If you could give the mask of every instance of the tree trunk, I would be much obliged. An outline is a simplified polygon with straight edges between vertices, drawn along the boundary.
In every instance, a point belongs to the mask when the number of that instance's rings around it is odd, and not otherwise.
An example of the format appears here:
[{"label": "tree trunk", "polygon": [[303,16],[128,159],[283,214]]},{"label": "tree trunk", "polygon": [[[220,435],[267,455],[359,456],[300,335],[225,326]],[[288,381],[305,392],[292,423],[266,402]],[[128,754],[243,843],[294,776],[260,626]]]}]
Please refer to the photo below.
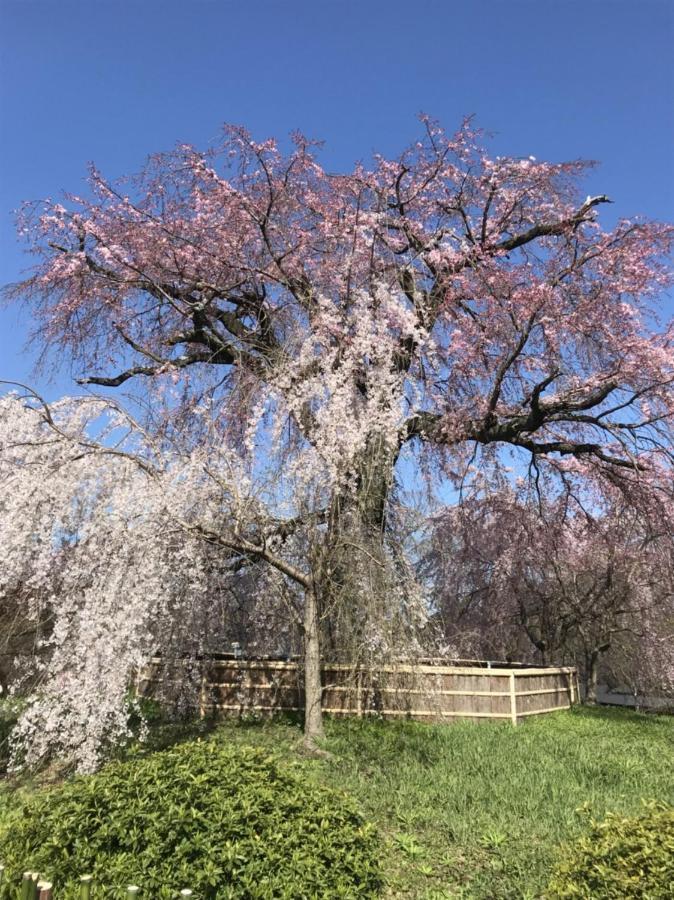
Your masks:
[{"label": "tree trunk", "polygon": [[[350,506],[348,510],[340,503],[333,503],[336,514],[331,517],[320,554],[320,563],[314,566],[315,594],[311,604],[315,607],[317,634],[314,640],[321,652],[321,661],[351,665],[355,676],[358,668],[363,662],[360,651],[366,629],[367,612],[363,601],[369,593],[369,586],[360,548],[363,544],[358,516]],[[305,702],[306,708],[305,745],[310,751],[315,743],[310,734],[310,638],[307,606],[305,610]]]},{"label": "tree trunk", "polygon": [[313,586],[305,590],[304,603],[304,685],[305,703],[304,748],[314,753],[319,748],[317,743],[324,735],[322,707],[321,655],[319,621],[318,599]]},{"label": "tree trunk", "polygon": [[331,501],[329,521],[313,563],[314,584],[305,593],[304,624],[305,690],[305,726],[304,747],[310,751],[317,750],[317,741],[323,736],[321,663],[325,661],[327,647],[339,660],[354,664],[354,669],[363,664],[379,622],[385,618],[382,611],[390,600],[387,579],[389,574],[384,546],[386,505],[393,476],[396,454],[377,435],[373,435],[356,463],[352,489],[336,492]]},{"label": "tree trunk", "polygon": [[386,505],[392,478],[392,462],[390,454],[375,446],[367,449],[359,460],[355,488],[335,495],[332,499],[321,594],[326,612],[324,627],[329,634],[331,649],[342,657],[347,656],[352,663],[361,658],[364,647],[372,642],[377,629],[376,624],[381,618],[379,607],[388,599],[390,572],[384,545]]},{"label": "tree trunk", "polygon": [[585,701],[587,705],[597,705],[597,692],[599,668],[599,651],[595,649],[591,652],[586,666],[585,679],[586,692]]}]

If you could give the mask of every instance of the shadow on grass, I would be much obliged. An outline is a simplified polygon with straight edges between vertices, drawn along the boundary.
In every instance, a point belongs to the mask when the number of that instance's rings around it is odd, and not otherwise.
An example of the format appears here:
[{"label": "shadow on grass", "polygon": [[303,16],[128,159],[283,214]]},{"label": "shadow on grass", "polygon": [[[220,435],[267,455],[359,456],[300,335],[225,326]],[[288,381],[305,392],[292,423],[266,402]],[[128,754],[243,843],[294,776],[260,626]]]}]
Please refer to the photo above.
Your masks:
[{"label": "shadow on grass", "polygon": [[147,736],[142,740],[137,739],[121,750],[121,756],[125,757],[131,754],[143,755],[172,747],[192,740],[213,738],[224,729],[229,739],[237,734],[253,743],[258,737],[281,728],[291,729],[300,732],[303,727],[303,716],[297,713],[280,713],[272,717],[264,717],[245,714],[238,717],[229,717],[225,719],[211,716],[193,719],[174,720],[160,716],[148,722]]},{"label": "shadow on grass", "polygon": [[674,715],[672,710],[637,710],[607,705],[579,705],[571,708],[566,714],[582,719],[639,725],[640,727],[647,726],[661,727],[669,721],[674,728]]}]

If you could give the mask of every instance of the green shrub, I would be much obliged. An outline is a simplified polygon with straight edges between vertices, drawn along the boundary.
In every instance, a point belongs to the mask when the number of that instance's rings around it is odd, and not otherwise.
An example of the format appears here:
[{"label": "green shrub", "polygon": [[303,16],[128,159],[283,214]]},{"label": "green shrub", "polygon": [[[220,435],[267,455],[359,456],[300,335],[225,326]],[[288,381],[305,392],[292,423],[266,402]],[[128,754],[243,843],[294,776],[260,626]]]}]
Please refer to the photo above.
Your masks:
[{"label": "green shrub", "polygon": [[587,898],[593,900],[624,900],[628,898],[642,898],[646,900],[669,900],[673,896],[674,874],[674,807],[654,802],[646,804],[646,813],[632,818],[610,813],[603,822],[591,821],[590,833],[568,848],[566,858],[558,867],[550,883],[546,896],[551,900],[566,898]]},{"label": "green shrub", "polygon": [[7,866],[5,886],[0,892],[2,900],[13,897],[23,870],[33,870],[54,883],[59,899],[77,897],[80,874],[93,874],[97,886],[94,897],[122,897],[126,884],[139,884],[145,897],[174,898],[180,888],[190,887],[197,897],[238,898],[371,898],[380,894],[379,843],[373,826],[364,821],[350,797],[307,780],[299,767],[291,768],[258,749],[199,741],[183,744],[148,756],[111,764],[95,775],[76,778],[57,788],[34,796],[13,812],[0,835],[0,861]]}]

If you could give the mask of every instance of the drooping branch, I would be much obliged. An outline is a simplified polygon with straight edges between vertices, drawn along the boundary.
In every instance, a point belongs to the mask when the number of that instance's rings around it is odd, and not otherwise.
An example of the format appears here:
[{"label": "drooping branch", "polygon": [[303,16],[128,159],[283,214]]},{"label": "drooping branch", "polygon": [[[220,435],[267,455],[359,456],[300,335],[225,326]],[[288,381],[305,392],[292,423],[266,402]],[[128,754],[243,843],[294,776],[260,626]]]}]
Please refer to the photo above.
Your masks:
[{"label": "drooping branch", "polygon": [[214,531],[210,528],[199,523],[192,524],[185,521],[184,527],[199,534],[211,543],[257,559],[263,560],[280,572],[305,589],[310,589],[312,585],[312,577],[273,552],[268,545],[268,541],[263,539],[259,544],[247,539],[233,531]]}]

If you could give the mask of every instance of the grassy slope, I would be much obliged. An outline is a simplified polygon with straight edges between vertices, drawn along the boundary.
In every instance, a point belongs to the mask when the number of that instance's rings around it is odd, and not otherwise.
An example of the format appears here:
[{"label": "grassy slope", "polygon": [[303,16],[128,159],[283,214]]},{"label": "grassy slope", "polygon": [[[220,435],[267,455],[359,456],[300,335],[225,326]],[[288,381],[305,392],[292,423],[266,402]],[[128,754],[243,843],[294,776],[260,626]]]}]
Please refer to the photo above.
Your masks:
[{"label": "grassy slope", "polygon": [[359,796],[369,814],[393,837],[388,867],[393,896],[498,898],[535,896],[546,882],[555,848],[584,826],[575,810],[587,801],[598,816],[610,809],[625,811],[638,809],[641,797],[674,798],[674,720],[587,711],[577,711],[538,718],[517,729],[496,725],[434,727],[406,726],[373,732],[370,727],[333,739],[332,744],[343,758],[332,775],[346,788]]},{"label": "grassy slope", "polygon": [[[388,896],[435,900],[443,898],[536,898],[545,884],[559,844],[582,830],[585,822],[574,810],[586,802],[598,817],[608,810],[638,811],[641,797],[674,800],[674,719],[618,711],[577,709],[538,718],[519,728],[497,724],[436,726],[368,721],[330,721],[326,744],[333,758],[302,762],[310,776],[348,791],[359,798],[366,815],[378,823],[387,840],[384,864],[389,884]],[[215,739],[259,745],[296,759],[300,736],[297,726],[278,723],[242,726],[232,723],[219,727]],[[3,803],[11,802],[9,792],[0,790],[0,823]]]}]

